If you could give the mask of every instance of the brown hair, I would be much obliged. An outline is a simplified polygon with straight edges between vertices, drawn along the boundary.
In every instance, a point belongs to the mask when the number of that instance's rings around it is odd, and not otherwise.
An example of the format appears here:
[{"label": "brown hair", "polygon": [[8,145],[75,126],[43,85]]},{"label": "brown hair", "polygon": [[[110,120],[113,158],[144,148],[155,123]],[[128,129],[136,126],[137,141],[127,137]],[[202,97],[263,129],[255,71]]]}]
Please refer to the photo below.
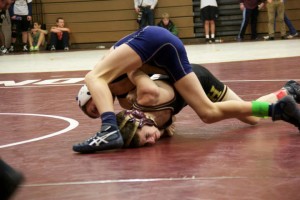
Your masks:
[{"label": "brown hair", "polygon": [[124,147],[139,147],[139,138],[137,134],[136,133],[139,125],[139,121],[135,120],[131,120],[133,119],[128,115],[126,114],[126,110],[123,110],[116,115],[117,117],[117,123],[119,127],[119,129],[122,135],[124,142]]},{"label": "brown hair", "polygon": [[59,20],[65,20],[61,17],[58,17],[56,20],[56,22],[59,22]]},{"label": "brown hair", "polygon": [[134,109],[130,110],[124,110],[117,114],[117,121],[119,128],[120,131],[123,137],[124,143],[124,147],[138,147],[140,143],[139,136],[135,133],[137,133],[138,128],[141,128],[146,125],[151,126],[156,126],[157,128],[157,125],[153,119],[149,116],[148,116],[142,111]]}]

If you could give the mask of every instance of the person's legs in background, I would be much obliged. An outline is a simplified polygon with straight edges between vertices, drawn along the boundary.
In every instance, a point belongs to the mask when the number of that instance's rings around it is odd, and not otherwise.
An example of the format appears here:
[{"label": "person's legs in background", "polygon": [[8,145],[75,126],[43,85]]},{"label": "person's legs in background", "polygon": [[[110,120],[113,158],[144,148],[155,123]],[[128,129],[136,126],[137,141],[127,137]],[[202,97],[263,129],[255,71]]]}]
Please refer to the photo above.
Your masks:
[{"label": "person's legs in background", "polygon": [[209,24],[211,37],[211,40],[214,44],[215,40],[215,21],[213,20],[209,20]]},{"label": "person's legs in background", "polygon": [[298,36],[298,32],[297,31],[287,16],[285,12],[284,17],[284,21],[287,26],[289,30],[289,36],[288,34],[287,38],[290,39],[294,37]]},{"label": "person's legs in background", "polygon": [[37,43],[36,44],[34,48],[34,50],[39,51],[41,44],[42,46],[45,42],[45,34],[41,33],[40,33],[38,37]]},{"label": "person's legs in background", "polygon": [[9,49],[9,52],[14,52],[15,50],[15,46],[17,35],[18,35],[17,30],[19,26],[18,24],[21,22],[17,20],[11,20],[11,45]]},{"label": "person's legs in background", "polygon": [[141,7],[140,9],[142,10],[142,15],[141,20],[139,24],[139,27],[140,29],[146,26],[147,26],[147,13],[146,12],[148,11],[144,10],[146,9]]},{"label": "person's legs in background", "polygon": [[4,34],[2,30],[2,22],[0,22],[0,54],[4,54],[8,53],[8,51],[5,44],[5,38]]},{"label": "person's legs in background", "polygon": [[63,48],[64,50],[68,51],[69,49],[69,33],[67,32],[63,32],[62,38]]},{"label": "person's legs in background", "polygon": [[257,20],[259,13],[258,7],[255,8],[251,10],[251,15],[250,13],[251,17],[251,40],[256,40],[257,38]]},{"label": "person's legs in background", "polygon": [[209,29],[209,20],[205,20],[204,22],[204,26],[205,32],[206,43],[209,43],[210,42]]},{"label": "person's legs in background", "polygon": [[28,33],[30,26],[30,21],[27,20],[27,16],[22,16],[21,24],[22,38],[22,43],[23,49],[21,49],[25,52],[28,51],[27,42],[28,44]]},{"label": "person's legs in background", "polygon": [[50,49],[51,51],[55,51],[56,49],[58,38],[56,33],[52,32],[50,34]]},{"label": "person's legs in background", "polygon": [[267,40],[274,40],[275,32],[274,28],[275,12],[275,5],[274,1],[270,3],[267,3],[267,7],[268,21],[268,32],[269,38],[268,36]]},{"label": "person's legs in background", "polygon": [[281,39],[286,39],[286,30],[284,20],[285,6],[283,2],[276,2],[277,6],[276,4],[276,10],[278,15],[277,18],[279,23],[280,29]]},{"label": "person's legs in background", "polygon": [[250,14],[251,14],[251,10],[246,8],[243,11],[243,19],[241,25],[241,26],[237,39],[237,41],[242,41],[244,39],[244,35],[249,22]]},{"label": "person's legs in background", "polygon": [[154,10],[151,10],[149,7],[147,15],[148,14],[147,16],[148,24],[149,25],[155,25],[154,16]]}]

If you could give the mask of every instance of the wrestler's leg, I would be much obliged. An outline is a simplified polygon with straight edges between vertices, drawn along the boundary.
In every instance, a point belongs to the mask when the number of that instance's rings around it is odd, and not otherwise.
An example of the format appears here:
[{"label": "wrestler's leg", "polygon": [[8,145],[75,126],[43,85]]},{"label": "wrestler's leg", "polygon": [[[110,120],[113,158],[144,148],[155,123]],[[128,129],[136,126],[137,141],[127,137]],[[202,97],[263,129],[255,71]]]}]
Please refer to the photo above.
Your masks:
[{"label": "wrestler's leg", "polygon": [[[227,86],[218,79],[208,70],[204,67],[200,65],[196,64],[191,64],[193,69],[205,92],[209,99],[213,102],[217,102],[224,101],[233,100],[244,101],[238,95]],[[277,91],[261,97],[256,101],[274,103],[286,96],[290,93],[294,96],[295,100],[297,100],[298,83],[294,81],[289,81],[284,87]],[[260,118],[252,116],[237,118],[241,121],[252,125],[257,124]],[[288,87],[291,92],[288,92],[287,86]]]},{"label": "wrestler's leg", "polygon": [[[292,81],[288,81],[286,85],[285,85],[280,89],[279,90],[269,94],[262,96],[255,100],[257,101],[264,102],[275,103],[285,97],[289,95],[295,99],[296,102],[299,97],[299,95],[297,95],[297,92],[300,84],[295,81],[291,80]],[[226,88],[228,88],[223,100],[223,101],[230,100],[242,100],[239,96],[232,91],[229,87]],[[254,124],[258,122],[260,118],[254,117],[247,117],[243,118],[240,118],[240,120],[246,123]],[[292,83],[293,85],[292,89],[290,85]]]},{"label": "wrestler's leg", "polygon": [[286,89],[284,88],[281,89],[277,91],[263,96],[258,98],[257,100],[260,101],[266,101],[272,103],[274,103],[286,96],[288,95],[288,93]]},{"label": "wrestler's leg", "polygon": [[177,81],[174,85],[177,90],[185,100],[194,110],[202,120],[206,123],[211,123],[230,118],[240,118],[250,116],[257,116],[261,117],[272,116],[272,121],[282,120],[292,124],[296,126],[300,131],[300,110],[297,105],[293,97],[289,96],[284,97],[279,101],[273,104],[269,104],[268,102],[261,102],[255,101],[251,102],[231,100],[228,101],[212,103],[207,97],[204,92],[200,83],[195,74],[192,72]]},{"label": "wrestler's leg", "polygon": [[224,119],[231,118],[238,118],[252,115],[252,102],[236,101],[230,101],[213,103],[209,100],[204,91],[196,75],[193,72],[188,74],[173,84],[177,90],[185,100],[187,104],[191,106],[202,120],[206,123],[213,123]]},{"label": "wrestler's leg", "polygon": [[[223,101],[234,100],[243,101],[240,97],[227,86],[214,76],[209,70],[204,67],[200,65],[195,64],[191,64],[193,70],[201,84],[208,98],[213,102],[219,102]],[[245,117],[237,118],[241,121],[252,125],[257,124],[257,123],[260,119],[260,118],[252,116],[248,116],[250,117]]]},{"label": "wrestler's leg", "polygon": [[124,143],[123,139],[119,130],[117,124],[116,116],[114,112],[113,102],[113,98],[108,85],[110,82],[122,74],[127,72],[138,68],[142,66],[142,61],[139,55],[133,51],[127,44],[123,44],[110,53],[97,63],[93,70],[86,75],[85,80],[87,86],[93,98],[93,100],[101,116],[102,123],[100,131],[93,136],[81,143],[73,145],[73,150],[77,152],[84,153],[91,153],[97,151],[112,149],[121,148],[123,147]]},{"label": "wrestler's leg", "polygon": [[[236,100],[241,101],[245,101],[241,98],[233,91],[228,87],[227,86],[227,91],[223,99],[221,100],[223,101]],[[252,116],[247,116],[249,117],[243,117],[237,118],[241,121],[245,123],[247,123],[253,125],[257,124],[261,118]],[[274,102],[269,102],[272,103]],[[267,100],[266,102],[268,102]]]},{"label": "wrestler's leg", "polygon": [[142,61],[138,54],[134,51],[128,46],[128,45],[124,44],[109,53],[104,59],[99,61],[96,65],[93,70],[88,73],[85,78],[85,81],[93,97],[93,99],[100,114],[104,112],[110,111],[114,111],[113,104],[112,96],[110,91],[108,87],[108,83],[122,74],[135,69],[142,66]]}]

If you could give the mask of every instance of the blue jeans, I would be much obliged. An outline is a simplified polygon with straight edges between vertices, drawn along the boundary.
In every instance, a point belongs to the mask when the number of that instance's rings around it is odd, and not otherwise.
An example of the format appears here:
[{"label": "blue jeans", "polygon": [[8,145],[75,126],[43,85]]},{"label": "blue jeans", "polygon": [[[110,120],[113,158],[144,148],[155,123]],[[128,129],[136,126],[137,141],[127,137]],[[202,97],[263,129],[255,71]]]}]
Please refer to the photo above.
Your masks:
[{"label": "blue jeans", "polygon": [[59,40],[57,34],[52,32],[51,31],[50,45],[55,47],[57,49],[64,49],[65,47],[69,47],[69,33],[67,32],[63,32],[62,38],[63,39]]},{"label": "blue jeans", "polygon": [[248,25],[249,21],[251,22],[251,39],[256,39],[257,37],[257,20],[259,12],[258,7],[257,7],[253,9],[249,9],[245,8],[243,11],[243,18],[239,34],[238,33],[238,38],[243,39]]},{"label": "blue jeans", "polygon": [[154,10],[151,10],[150,7],[145,7],[141,8],[143,11],[142,17],[140,22],[139,27],[140,28],[147,27],[145,26],[152,25],[152,27],[155,23],[154,22]]},{"label": "blue jeans", "polygon": [[[287,26],[289,30],[289,33],[293,35],[297,33],[297,31],[294,27],[289,19],[285,13],[284,16],[284,21]],[[276,27],[276,19],[274,22],[274,31]],[[276,15],[277,17],[277,12]]]}]

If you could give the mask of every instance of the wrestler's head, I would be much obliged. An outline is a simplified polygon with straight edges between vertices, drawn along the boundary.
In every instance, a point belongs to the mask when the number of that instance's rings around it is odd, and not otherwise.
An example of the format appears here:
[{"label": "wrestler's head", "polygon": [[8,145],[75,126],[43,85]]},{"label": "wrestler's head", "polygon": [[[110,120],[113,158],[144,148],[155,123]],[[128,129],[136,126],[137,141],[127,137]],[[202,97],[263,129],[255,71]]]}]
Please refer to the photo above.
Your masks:
[{"label": "wrestler's head", "polygon": [[157,127],[155,122],[152,118],[141,111],[135,110],[124,110],[117,114],[117,122],[124,141],[124,147],[140,147],[149,144],[153,145],[161,137],[161,133],[159,129]]},{"label": "wrestler's head", "polygon": [[[143,146],[149,144],[153,144],[161,137],[162,133],[156,126],[155,122],[152,118],[141,111],[133,110],[124,110],[117,114],[117,119],[118,125],[121,131],[121,133],[124,139],[125,147],[138,147]],[[79,106],[82,111],[87,115],[92,118],[99,118],[100,115],[89,91],[86,85],[83,85],[79,91],[76,99]],[[168,131],[166,130],[169,136]]]},{"label": "wrestler's head", "polygon": [[88,116],[92,118],[99,118],[100,116],[100,115],[97,108],[92,99],[92,97],[86,85],[83,85],[79,91],[77,96],[76,99],[79,106],[82,111]]}]

